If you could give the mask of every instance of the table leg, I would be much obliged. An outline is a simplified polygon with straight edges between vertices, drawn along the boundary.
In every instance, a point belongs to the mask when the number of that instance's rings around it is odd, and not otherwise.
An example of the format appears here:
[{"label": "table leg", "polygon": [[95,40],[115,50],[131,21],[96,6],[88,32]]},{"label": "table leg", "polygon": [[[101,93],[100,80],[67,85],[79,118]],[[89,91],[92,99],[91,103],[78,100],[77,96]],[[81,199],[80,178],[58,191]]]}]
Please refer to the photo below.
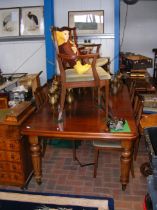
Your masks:
[{"label": "table leg", "polygon": [[122,190],[125,190],[126,188],[127,183],[129,183],[129,176],[131,168],[131,166],[133,158],[133,141],[126,141],[122,142],[122,147],[123,149],[121,155],[121,174],[120,181],[122,184]]},{"label": "table leg", "polygon": [[34,171],[34,175],[37,183],[40,184],[42,183],[41,179],[42,175],[41,166],[41,146],[37,136],[29,136],[29,140],[31,153],[33,166]]}]

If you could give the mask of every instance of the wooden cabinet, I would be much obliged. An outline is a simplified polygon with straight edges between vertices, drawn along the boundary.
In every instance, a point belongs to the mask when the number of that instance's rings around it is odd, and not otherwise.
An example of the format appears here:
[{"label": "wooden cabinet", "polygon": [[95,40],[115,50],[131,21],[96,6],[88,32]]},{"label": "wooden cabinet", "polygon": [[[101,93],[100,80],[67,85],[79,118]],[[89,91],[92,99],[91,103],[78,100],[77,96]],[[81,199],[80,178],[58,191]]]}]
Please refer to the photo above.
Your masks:
[{"label": "wooden cabinet", "polygon": [[31,157],[29,149],[29,145],[28,141],[25,136],[21,136],[20,132],[20,128],[22,124],[29,116],[34,110],[35,109],[31,104],[30,102],[22,102],[22,103],[16,106],[15,108],[11,109],[4,110],[0,110],[0,185],[12,185],[21,187],[25,187],[27,184],[32,174],[32,168]]}]

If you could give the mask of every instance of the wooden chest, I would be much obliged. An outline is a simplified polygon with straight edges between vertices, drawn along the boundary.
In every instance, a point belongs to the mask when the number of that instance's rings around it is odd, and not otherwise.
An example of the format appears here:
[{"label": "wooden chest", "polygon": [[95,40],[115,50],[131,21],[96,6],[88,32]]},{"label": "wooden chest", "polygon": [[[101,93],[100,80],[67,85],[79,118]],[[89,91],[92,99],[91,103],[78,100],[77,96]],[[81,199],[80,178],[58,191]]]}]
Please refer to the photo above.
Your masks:
[{"label": "wooden chest", "polygon": [[142,68],[142,70],[148,68],[152,68],[152,64],[153,62],[151,58],[141,55],[123,55],[123,64],[125,64],[126,68],[126,69],[130,70],[129,69],[131,70],[132,69],[138,70],[137,69],[141,70]]},{"label": "wooden chest", "polygon": [[26,137],[20,135],[20,128],[22,124],[29,115],[34,111],[34,107],[29,103],[31,102],[22,102],[22,103],[18,105],[14,108],[12,109],[0,110],[0,185],[12,185],[22,187],[26,187],[27,184],[32,174],[32,168],[31,157],[29,149],[29,144],[26,138]]}]

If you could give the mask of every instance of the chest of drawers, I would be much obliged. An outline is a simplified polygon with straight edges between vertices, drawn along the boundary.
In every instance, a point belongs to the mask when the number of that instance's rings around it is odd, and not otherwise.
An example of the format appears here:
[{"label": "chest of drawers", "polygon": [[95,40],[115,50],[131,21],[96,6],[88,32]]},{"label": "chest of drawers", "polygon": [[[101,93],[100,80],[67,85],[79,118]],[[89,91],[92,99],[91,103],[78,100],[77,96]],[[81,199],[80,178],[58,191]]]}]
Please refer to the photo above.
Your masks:
[{"label": "chest of drawers", "polygon": [[25,187],[30,179],[30,178],[32,174],[32,168],[31,157],[29,149],[29,145],[28,141],[24,135],[23,137],[20,133],[20,128],[22,124],[26,119],[34,110],[35,108],[29,103],[31,102],[22,102],[21,104],[17,105],[17,107],[13,109],[4,110],[2,111],[6,113],[5,114],[1,114],[0,123],[0,185],[10,185],[22,187]]}]

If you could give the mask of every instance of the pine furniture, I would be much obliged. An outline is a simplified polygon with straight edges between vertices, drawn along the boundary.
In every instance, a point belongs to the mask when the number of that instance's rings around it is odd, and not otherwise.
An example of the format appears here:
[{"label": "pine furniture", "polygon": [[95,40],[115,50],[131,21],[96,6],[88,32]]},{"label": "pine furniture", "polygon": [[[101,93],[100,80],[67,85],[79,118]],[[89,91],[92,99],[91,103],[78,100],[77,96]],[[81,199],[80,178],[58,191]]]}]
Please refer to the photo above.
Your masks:
[{"label": "pine furniture", "polygon": [[30,102],[23,102],[11,109],[6,109],[0,110],[0,184],[3,185],[12,185],[17,186],[23,188],[27,186],[29,180],[33,173],[31,159],[28,142],[25,137],[21,135],[20,130],[22,123],[32,114],[35,109],[31,104]]}]

